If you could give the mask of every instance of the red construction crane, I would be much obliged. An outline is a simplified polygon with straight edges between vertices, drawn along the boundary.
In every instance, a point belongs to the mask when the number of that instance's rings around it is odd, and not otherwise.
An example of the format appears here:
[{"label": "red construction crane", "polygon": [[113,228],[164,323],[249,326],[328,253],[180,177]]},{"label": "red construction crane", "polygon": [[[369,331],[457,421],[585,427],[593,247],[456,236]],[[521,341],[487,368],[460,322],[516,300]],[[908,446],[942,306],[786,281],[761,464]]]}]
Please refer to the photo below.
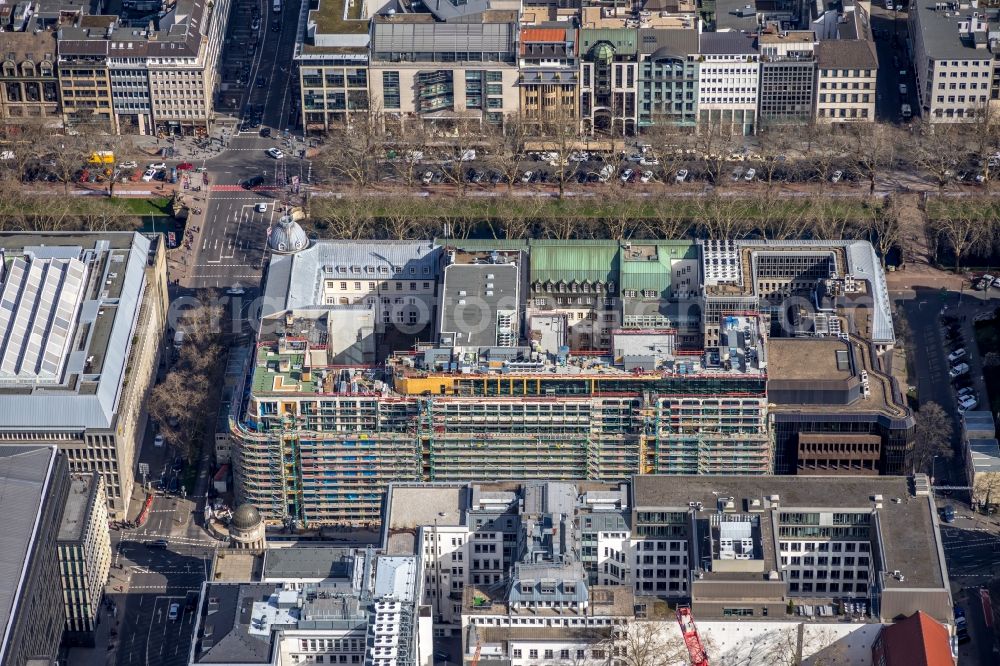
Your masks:
[{"label": "red construction crane", "polygon": [[677,611],[677,618],[685,644],[687,648],[692,666],[709,666],[709,661],[697,631],[697,629],[689,606],[680,606]]}]

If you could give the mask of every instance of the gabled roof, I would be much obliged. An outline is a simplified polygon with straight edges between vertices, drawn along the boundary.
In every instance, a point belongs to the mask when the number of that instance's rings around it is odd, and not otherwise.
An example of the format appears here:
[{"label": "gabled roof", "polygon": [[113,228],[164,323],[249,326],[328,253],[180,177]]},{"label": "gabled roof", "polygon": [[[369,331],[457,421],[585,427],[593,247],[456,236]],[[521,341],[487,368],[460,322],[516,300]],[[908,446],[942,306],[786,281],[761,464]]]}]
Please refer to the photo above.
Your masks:
[{"label": "gabled roof", "polygon": [[882,629],[882,637],[885,660],[885,666],[953,666],[954,662],[950,648],[948,630],[941,624],[922,611],[918,611],[913,615]]}]

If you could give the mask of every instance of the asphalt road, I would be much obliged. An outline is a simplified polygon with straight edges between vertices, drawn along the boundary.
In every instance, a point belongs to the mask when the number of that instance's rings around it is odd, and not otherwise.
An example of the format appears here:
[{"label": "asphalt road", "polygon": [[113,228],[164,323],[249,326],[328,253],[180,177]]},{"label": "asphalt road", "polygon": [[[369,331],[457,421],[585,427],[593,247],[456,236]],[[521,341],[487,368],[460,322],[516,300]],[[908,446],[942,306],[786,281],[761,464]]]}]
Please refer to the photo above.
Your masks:
[{"label": "asphalt road", "polygon": [[[205,162],[211,183],[205,206],[205,220],[195,243],[193,276],[188,285],[193,288],[253,287],[259,284],[268,228],[277,218],[287,203],[288,186],[293,176],[303,176],[307,166],[298,153],[304,146],[300,140],[292,142],[281,135],[288,127],[289,112],[294,92],[290,71],[301,0],[286,0],[280,13],[281,32],[273,32],[269,27],[275,17],[268,2],[260,1],[262,27],[255,33],[261,44],[249,64],[249,83],[240,106],[242,111],[236,133],[226,137],[226,149]],[[244,58],[245,41],[239,41],[252,25],[249,8],[254,3],[244,0],[235,8],[231,30],[235,37],[227,43],[223,61],[228,62],[235,57]],[[257,129],[244,132],[239,130],[249,111],[259,106],[263,107],[262,126],[272,129],[272,138],[261,138]],[[238,184],[254,176],[262,176],[265,184],[254,191],[243,190]],[[272,147],[281,148],[287,156],[280,160],[269,157],[265,152]],[[258,204],[265,204],[265,211],[257,211]],[[262,88],[257,86],[257,81],[266,82]]]},{"label": "asphalt road", "polygon": [[[901,118],[901,103],[909,103],[915,116],[919,113],[919,106],[916,100],[914,76],[906,54],[907,14],[901,11],[888,11],[876,1],[872,5],[872,28],[876,32],[875,41],[879,64],[879,73],[877,81],[876,118],[884,122],[899,122]],[[898,87],[901,82],[907,86],[907,95],[901,95]],[[906,76],[900,77],[899,72],[906,70]]]}]

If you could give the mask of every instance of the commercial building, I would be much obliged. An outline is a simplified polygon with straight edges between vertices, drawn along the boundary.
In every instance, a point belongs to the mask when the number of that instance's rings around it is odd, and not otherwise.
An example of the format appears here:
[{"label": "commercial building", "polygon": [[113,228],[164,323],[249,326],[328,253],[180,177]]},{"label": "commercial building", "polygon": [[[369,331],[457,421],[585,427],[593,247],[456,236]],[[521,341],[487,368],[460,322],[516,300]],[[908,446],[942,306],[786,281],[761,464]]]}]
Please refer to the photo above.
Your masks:
[{"label": "commercial building", "polygon": [[[179,133],[190,134],[207,132],[214,118],[213,106],[219,86],[217,67],[230,6],[228,0],[210,3],[181,0],[149,7],[158,11],[155,21],[137,23],[125,7],[122,15],[88,15],[82,7],[44,2],[13,29],[13,35],[4,38],[12,45],[23,47],[31,42],[53,42],[51,47],[32,52],[32,63],[22,64],[22,71],[38,59],[37,73],[44,79],[24,86],[25,101],[44,102],[42,110],[46,115],[59,113],[64,124],[126,134]],[[15,85],[8,89],[15,96]]]},{"label": "commercial building", "polygon": [[578,30],[558,24],[546,24],[528,27],[522,23],[519,59],[520,77],[518,81],[520,112],[524,120],[542,123],[548,121],[575,122],[579,114],[580,86],[580,72],[578,42]]},{"label": "commercial building", "polygon": [[3,529],[0,533],[0,566],[4,574],[0,578],[0,665],[5,666],[25,666],[30,663],[52,663],[56,660],[64,625],[64,606],[59,578],[57,539],[70,483],[65,455],[53,446],[18,446],[0,445],[0,482],[5,490],[0,496],[0,513],[3,517]]},{"label": "commercial building", "polygon": [[0,369],[0,443],[57,445],[66,455],[71,473],[101,473],[112,518],[123,519],[132,494],[136,457],[146,425],[145,400],[155,378],[168,303],[163,243],[135,233],[51,233],[0,233],[0,255],[3,259],[0,280]]},{"label": "commercial building", "polygon": [[870,17],[863,4],[848,0],[837,7],[825,11],[811,23],[819,41],[816,50],[817,67],[816,104],[816,120],[826,123],[871,122],[875,117],[876,83],[878,59],[873,39]]},{"label": "commercial building", "polygon": [[[441,127],[494,124],[501,124],[506,115],[518,110],[517,3],[481,2],[439,2],[428,5],[430,13],[399,13],[373,17],[370,61],[371,93],[372,105],[402,127],[413,120],[423,120]],[[498,8],[507,3],[510,9]]]},{"label": "commercial building", "polygon": [[910,55],[914,66],[915,86],[923,117],[929,122],[968,122],[983,115],[993,95],[995,39],[991,37],[990,23],[997,24],[1000,20],[997,10],[979,9],[965,2],[938,2],[912,6],[908,14]]},{"label": "commercial building", "polygon": [[[772,476],[641,476],[621,484],[546,481],[412,484],[393,484],[387,493],[382,542],[384,552],[422,558],[425,603],[433,611],[435,635],[461,635],[467,662],[477,649],[482,656],[521,664],[568,649],[571,658],[587,662],[623,639],[614,632],[653,622],[670,635],[676,635],[677,625],[664,602],[686,606],[711,635],[729,644],[727,624],[738,620],[743,631],[805,623],[829,626],[855,625],[873,644],[879,624],[920,611],[942,624],[951,623],[951,597],[928,479],[835,477],[797,479]],[[816,650],[840,638],[832,635],[803,641]]]},{"label": "commercial building", "polygon": [[756,132],[760,74],[759,50],[755,33],[735,32],[719,32],[700,34],[698,93],[699,127],[719,127],[739,135],[751,135]]},{"label": "commercial building", "polygon": [[94,646],[94,636],[103,599],[104,587],[107,582],[112,558],[107,501],[104,492],[104,481],[98,473],[72,475],[69,492],[59,528],[57,543],[65,612],[65,627],[64,640],[71,645]]},{"label": "commercial building", "polygon": [[914,421],[885,365],[894,337],[884,276],[872,246],[866,242],[512,241],[443,240],[386,246],[371,242],[321,242],[294,253],[272,255],[265,287],[265,322],[257,346],[229,414],[237,498],[258,508],[267,521],[310,525],[378,522],[381,494],[389,482],[499,479],[625,480],[634,474],[905,473]]},{"label": "commercial building", "polygon": [[188,664],[291,666],[304,663],[363,664],[370,666],[430,666],[432,662],[430,622],[419,606],[421,580],[416,558],[376,555],[370,551],[355,551],[346,555],[339,568],[321,582],[302,585],[297,589],[272,583],[204,583],[197,609]]},{"label": "commercial building", "polygon": [[298,34],[294,59],[298,69],[302,125],[306,132],[320,132],[329,130],[331,126],[348,121],[352,115],[369,112],[369,83],[368,74],[369,50],[369,18],[380,7],[373,7],[371,2],[360,2],[347,3],[343,0],[318,0],[315,7],[309,10],[305,32]]},{"label": "commercial building", "polygon": [[813,31],[800,30],[796,31],[763,31],[758,38],[761,62],[761,75],[759,91],[759,122],[761,126],[809,122],[813,117],[814,100],[816,81],[816,37]]},{"label": "commercial building", "polygon": [[0,122],[11,123],[36,121],[51,125],[60,122],[60,100],[55,35],[48,30],[37,32],[0,32],[0,53],[5,58],[0,70]]}]

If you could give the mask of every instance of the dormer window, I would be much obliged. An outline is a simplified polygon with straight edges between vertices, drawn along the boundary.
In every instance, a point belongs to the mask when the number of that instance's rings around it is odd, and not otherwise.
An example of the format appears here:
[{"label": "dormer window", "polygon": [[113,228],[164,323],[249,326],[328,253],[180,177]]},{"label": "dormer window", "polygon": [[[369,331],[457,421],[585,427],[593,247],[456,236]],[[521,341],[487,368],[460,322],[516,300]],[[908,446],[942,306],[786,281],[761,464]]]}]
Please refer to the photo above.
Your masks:
[{"label": "dormer window", "polygon": [[519,587],[521,594],[530,594],[533,590],[534,584],[533,586],[533,581],[520,581]]},{"label": "dormer window", "polygon": [[569,594],[575,594],[576,590],[576,584],[573,582],[567,582],[563,584],[564,593]]}]

